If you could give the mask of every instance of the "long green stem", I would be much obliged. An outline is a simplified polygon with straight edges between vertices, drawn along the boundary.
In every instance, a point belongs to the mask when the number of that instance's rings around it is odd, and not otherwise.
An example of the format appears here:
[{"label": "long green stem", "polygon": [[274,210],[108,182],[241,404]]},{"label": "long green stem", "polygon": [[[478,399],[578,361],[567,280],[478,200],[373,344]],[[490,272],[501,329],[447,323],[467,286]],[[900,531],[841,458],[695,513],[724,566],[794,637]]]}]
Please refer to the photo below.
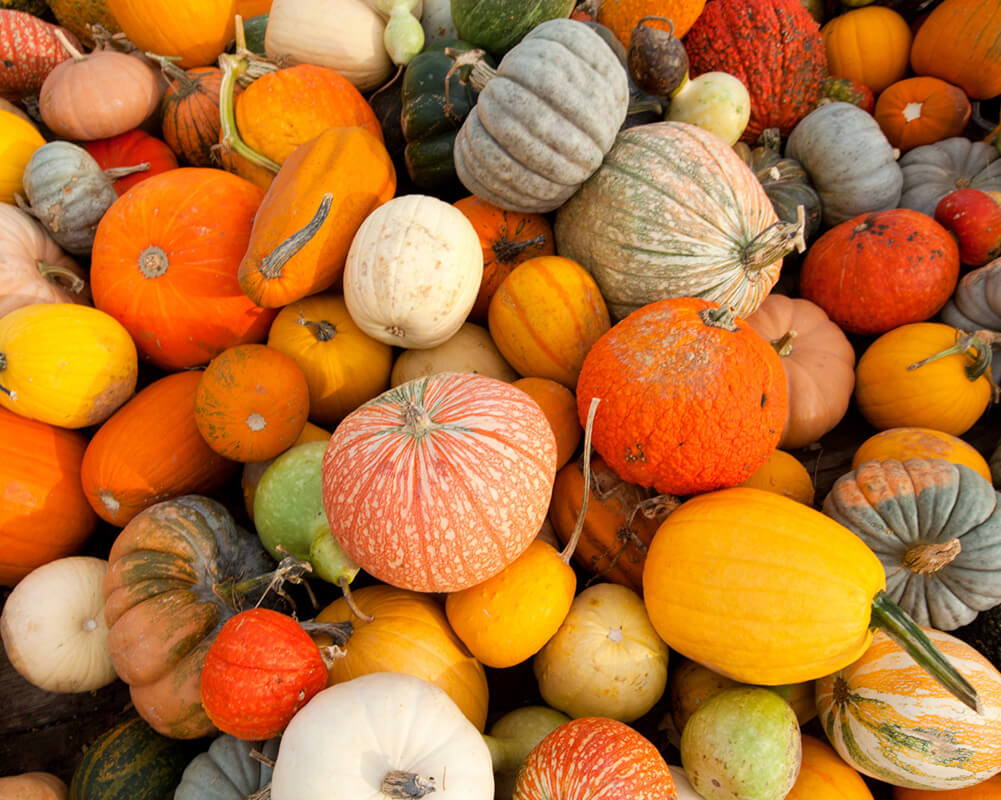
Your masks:
[{"label": "long green stem", "polygon": [[275,173],[279,171],[280,166],[266,156],[252,149],[240,137],[236,122],[234,93],[237,80],[247,72],[250,61],[245,57],[222,54],[219,58],[219,63],[223,71],[223,75],[220,86],[219,102],[221,129],[221,143],[224,151],[230,150],[254,164]]}]

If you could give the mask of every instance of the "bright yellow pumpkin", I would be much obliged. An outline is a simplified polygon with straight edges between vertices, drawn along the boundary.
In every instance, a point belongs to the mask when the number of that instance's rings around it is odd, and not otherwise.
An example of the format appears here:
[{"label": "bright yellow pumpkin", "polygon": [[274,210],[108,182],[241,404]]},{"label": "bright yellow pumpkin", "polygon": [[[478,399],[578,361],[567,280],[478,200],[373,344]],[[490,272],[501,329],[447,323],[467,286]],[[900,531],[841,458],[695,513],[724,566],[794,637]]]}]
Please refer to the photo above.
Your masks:
[{"label": "bright yellow pumpkin", "polygon": [[164,56],[177,56],[180,60],[174,63],[185,69],[213,64],[234,36],[238,0],[107,0],[108,7],[124,32],[140,51],[151,52]]},{"label": "bright yellow pumpkin", "polygon": [[869,461],[902,460],[909,458],[940,458],[956,464],[965,464],[990,482],[992,478],[987,460],[974,447],[957,437],[941,431],[918,427],[898,427],[879,432],[863,442],[856,450],[850,468],[855,470],[863,463]]},{"label": "bright yellow pumpkin", "polygon": [[808,470],[799,460],[787,452],[780,450],[774,450],[763,465],[743,482],[739,485],[778,493],[809,506],[814,504],[815,488]]},{"label": "bright yellow pumpkin", "polygon": [[92,307],[69,303],[43,303],[21,307],[0,318],[0,406],[28,418],[67,428],[81,428],[103,422],[134,393],[138,375],[137,349],[127,330],[112,316]]},{"label": "bright yellow pumpkin", "polygon": [[22,178],[26,167],[34,151],[45,144],[45,139],[31,123],[11,112],[0,110],[0,201],[13,204],[15,193],[23,193]]}]

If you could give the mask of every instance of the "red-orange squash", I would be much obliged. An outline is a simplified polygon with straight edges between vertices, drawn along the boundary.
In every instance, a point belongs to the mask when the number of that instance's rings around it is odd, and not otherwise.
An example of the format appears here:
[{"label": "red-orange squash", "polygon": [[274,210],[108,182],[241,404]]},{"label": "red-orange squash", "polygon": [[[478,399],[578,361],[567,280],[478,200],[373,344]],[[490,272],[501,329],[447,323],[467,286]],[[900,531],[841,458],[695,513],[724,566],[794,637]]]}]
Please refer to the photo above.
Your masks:
[{"label": "red-orange squash", "polygon": [[576,401],[572,392],[561,384],[551,379],[538,377],[528,377],[513,381],[512,385],[524,391],[532,397],[544,412],[553,430],[557,445],[557,456],[556,469],[560,469],[569,462],[581,440],[582,429],[577,416]]},{"label": "red-orange squash", "polygon": [[11,586],[35,568],[58,558],[75,554],[95,529],[98,520],[84,495],[80,479],[80,471],[87,440],[82,434],[23,417],[5,409],[0,409],[0,512],[0,586]]},{"label": "red-orange squash", "polygon": [[745,322],[717,304],[694,298],[678,298],[651,303],[633,313],[601,337],[586,355],[576,391],[579,418],[586,419],[592,398],[601,398],[594,420],[593,439],[595,449],[624,480],[665,493],[687,495],[739,484],[763,464],[778,443],[788,410],[786,379],[781,360],[769,342]]},{"label": "red-orange squash", "polygon": [[217,169],[183,168],[156,175],[135,187],[111,206],[98,224],[92,254],[91,279],[95,306],[115,317],[128,329],[143,357],[162,369],[175,370],[203,364],[230,346],[263,340],[276,311],[258,307],[241,291],[236,274],[250,237],[252,222],[264,195],[260,189],[245,180]]},{"label": "red-orange squash", "polygon": [[114,181],[113,186],[119,197],[131,187],[155,175],[178,167],[177,159],[169,146],[162,141],[140,129],[134,129],[109,138],[84,142],[82,146],[95,159],[102,170],[139,166],[143,164],[149,164],[147,169],[120,177]]},{"label": "red-orange squash", "polygon": [[938,78],[930,77],[914,77],[894,82],[879,95],[873,114],[890,144],[904,152],[918,146],[931,144],[963,133],[972,111],[970,102],[963,90]]},{"label": "red-orange squash", "polygon": [[220,487],[236,471],[236,464],[214,452],[200,435],[194,419],[194,398],[201,376],[200,371],[184,371],[156,380],[134,396],[101,426],[88,444],[82,463],[82,483],[88,502],[102,519],[119,527],[124,526],[142,510],[163,500],[194,492],[208,493]]},{"label": "red-orange squash", "polygon": [[550,424],[537,404],[525,393],[500,380],[469,373],[440,373],[396,386],[354,411],[334,430],[322,466],[324,505],[332,532],[347,554],[365,571],[391,585],[424,592],[453,592],[479,583],[502,570],[528,547],[546,516],[555,473],[556,443]]},{"label": "red-orange squash", "polygon": [[900,787],[893,787],[893,800],[1001,800],[1001,775],[996,775],[985,781],[966,788],[941,790],[924,790]]},{"label": "red-orange squash", "polygon": [[1001,6],[994,0],[946,0],[935,7],[918,29],[911,48],[910,59],[913,70],[917,75],[929,75],[943,79],[962,88],[971,100],[988,99],[1001,93]]}]

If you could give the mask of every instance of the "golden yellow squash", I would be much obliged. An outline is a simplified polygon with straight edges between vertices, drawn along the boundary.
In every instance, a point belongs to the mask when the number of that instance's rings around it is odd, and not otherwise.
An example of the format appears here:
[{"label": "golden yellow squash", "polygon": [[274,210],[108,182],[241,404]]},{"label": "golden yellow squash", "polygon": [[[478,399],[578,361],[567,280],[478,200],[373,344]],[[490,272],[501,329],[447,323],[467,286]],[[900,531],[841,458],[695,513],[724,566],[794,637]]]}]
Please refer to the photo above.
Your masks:
[{"label": "golden yellow squash", "polygon": [[35,127],[29,122],[12,112],[0,110],[0,202],[15,203],[14,194],[23,192],[22,177],[27,164],[36,149],[45,144],[45,140]]}]

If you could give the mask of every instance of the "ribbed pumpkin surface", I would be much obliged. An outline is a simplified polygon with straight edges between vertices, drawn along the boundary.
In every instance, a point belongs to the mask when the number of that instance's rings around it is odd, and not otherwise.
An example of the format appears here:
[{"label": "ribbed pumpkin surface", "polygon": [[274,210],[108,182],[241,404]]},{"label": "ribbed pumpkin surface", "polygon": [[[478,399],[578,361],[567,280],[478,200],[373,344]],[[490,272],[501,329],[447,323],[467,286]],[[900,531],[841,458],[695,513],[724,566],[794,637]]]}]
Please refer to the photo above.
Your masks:
[{"label": "ribbed pumpkin surface", "polygon": [[733,307],[736,316],[745,316],[757,309],[778,278],[782,255],[792,249],[791,244],[775,253],[771,247],[772,233],[763,233],[778,220],[768,196],[748,166],[719,137],[688,123],[660,122],[628,129],[620,133],[600,168],[557,213],[555,231],[558,253],[581,264],[594,275],[613,317],[620,318],[644,304],[668,297],[700,297]]},{"label": "ribbed pumpkin surface", "polygon": [[817,681],[818,712],[829,740],[847,762],[864,774],[900,786],[922,789],[950,789],[973,785],[1001,771],[1001,675],[980,653],[956,638],[928,627],[924,629],[930,640],[977,690],[984,712],[976,714],[947,692],[882,631],[878,631],[862,657],[846,668]]},{"label": "ribbed pumpkin surface", "polygon": [[[212,149],[219,144],[220,129],[219,98],[222,71],[217,67],[196,67],[184,72],[176,67],[169,73],[175,76],[164,93],[162,101],[162,131],[164,139],[173,152],[195,167],[213,167]],[[235,94],[243,90],[237,83]]]}]

